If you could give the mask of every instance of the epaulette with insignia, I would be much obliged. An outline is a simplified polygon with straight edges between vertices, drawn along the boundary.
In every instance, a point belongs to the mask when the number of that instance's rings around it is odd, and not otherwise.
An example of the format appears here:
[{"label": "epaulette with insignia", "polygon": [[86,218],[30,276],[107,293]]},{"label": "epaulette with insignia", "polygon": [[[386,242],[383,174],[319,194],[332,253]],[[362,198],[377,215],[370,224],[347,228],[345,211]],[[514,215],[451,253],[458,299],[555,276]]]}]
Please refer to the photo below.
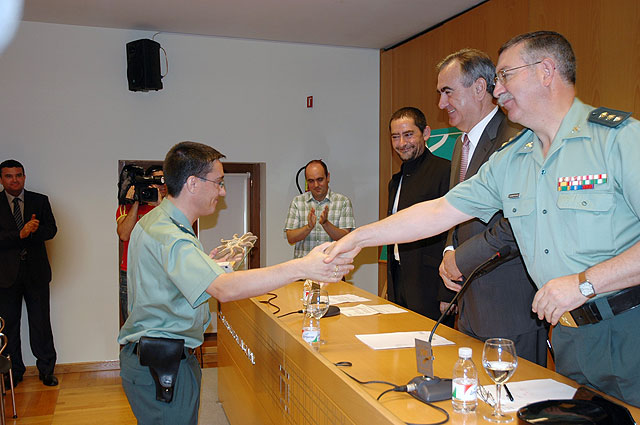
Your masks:
[{"label": "epaulette with insignia", "polygon": [[189,229],[182,224],[177,221],[172,217],[169,217],[174,224],[181,230],[185,233],[192,235],[193,235],[193,230],[191,229]]},{"label": "epaulette with insignia", "polygon": [[528,130],[530,129],[526,128],[525,128],[512,137],[507,141],[501,145],[502,146],[496,150],[500,151],[504,149],[516,141]]},{"label": "epaulette with insignia", "polygon": [[600,107],[595,109],[589,114],[588,121],[598,124],[603,125],[614,128],[619,125],[631,116],[631,112],[620,111],[603,107]]}]

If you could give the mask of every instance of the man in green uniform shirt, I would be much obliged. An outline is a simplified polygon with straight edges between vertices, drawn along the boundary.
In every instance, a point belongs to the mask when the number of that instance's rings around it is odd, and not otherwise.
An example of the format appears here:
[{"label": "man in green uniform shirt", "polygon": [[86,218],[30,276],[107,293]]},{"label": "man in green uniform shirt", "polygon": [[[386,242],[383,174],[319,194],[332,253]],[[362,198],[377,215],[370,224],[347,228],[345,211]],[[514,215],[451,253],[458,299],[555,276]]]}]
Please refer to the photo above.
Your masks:
[{"label": "man in green uniform shirt", "polygon": [[[128,265],[129,315],[119,334],[118,343],[125,345],[120,354],[122,384],[138,424],[197,424],[200,393],[201,370],[192,350],[202,344],[204,332],[211,320],[207,300],[212,296],[223,302],[259,295],[296,280],[307,278],[325,282],[335,282],[353,268],[348,259],[342,259],[327,265],[323,252],[328,243],[319,246],[305,257],[266,268],[227,273],[205,252],[192,227],[197,218],[214,213],[219,196],[225,196],[223,167],[220,161],[224,156],[210,146],[191,142],[183,142],[176,145],[168,152],[163,165],[168,194],[161,204],[143,217],[136,225],[130,237]],[[156,400],[156,386],[148,367],[140,365],[137,354],[141,337],[165,338],[184,341],[184,352],[180,361],[171,402]]]},{"label": "man in green uniform shirt", "polygon": [[[640,319],[640,274],[640,166],[640,122],[619,111],[595,110],[575,98],[575,57],[570,44],[562,35],[546,30],[518,36],[503,45],[500,51],[494,95],[507,111],[509,119],[526,127],[525,131],[493,155],[475,176],[459,184],[442,198],[416,205],[384,220],[355,230],[333,245],[328,260],[339,253],[354,255],[363,247],[415,240],[439,233],[472,217],[488,221],[497,210],[502,209],[512,228],[528,271],[539,289],[533,301],[532,310],[553,325],[560,323],[553,332],[557,371],[581,383],[586,384],[636,406],[640,405],[640,335],[635,329]],[[498,249],[502,240],[497,233],[495,242]]]}]

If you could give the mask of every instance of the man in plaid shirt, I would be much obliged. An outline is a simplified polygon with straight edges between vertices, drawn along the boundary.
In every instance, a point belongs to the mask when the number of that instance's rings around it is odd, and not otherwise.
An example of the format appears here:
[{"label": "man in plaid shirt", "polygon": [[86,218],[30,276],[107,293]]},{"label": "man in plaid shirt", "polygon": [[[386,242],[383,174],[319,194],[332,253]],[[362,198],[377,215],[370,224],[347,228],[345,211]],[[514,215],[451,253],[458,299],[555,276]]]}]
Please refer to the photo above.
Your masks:
[{"label": "man in plaid shirt", "polygon": [[330,174],[325,163],[321,160],[312,160],[305,166],[305,176],[308,188],[307,192],[297,196],[292,200],[287,217],[285,227],[285,236],[290,244],[295,244],[294,253],[294,258],[299,258],[305,256],[315,247],[323,243],[338,240],[355,228],[355,221],[351,201],[346,196],[333,192],[329,188]]}]

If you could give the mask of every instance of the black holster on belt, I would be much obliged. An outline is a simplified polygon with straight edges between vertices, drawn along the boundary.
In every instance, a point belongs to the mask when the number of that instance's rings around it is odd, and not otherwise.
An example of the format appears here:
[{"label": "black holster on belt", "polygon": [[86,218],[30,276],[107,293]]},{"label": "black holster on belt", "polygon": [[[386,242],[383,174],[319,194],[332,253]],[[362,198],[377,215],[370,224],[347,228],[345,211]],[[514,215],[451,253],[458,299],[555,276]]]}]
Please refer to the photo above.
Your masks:
[{"label": "black holster on belt", "polygon": [[156,386],[156,400],[168,403],[172,400],[174,387],[181,360],[184,354],[184,339],[176,339],[149,337],[144,336],[139,339],[137,350],[139,361],[142,366],[148,366]]}]

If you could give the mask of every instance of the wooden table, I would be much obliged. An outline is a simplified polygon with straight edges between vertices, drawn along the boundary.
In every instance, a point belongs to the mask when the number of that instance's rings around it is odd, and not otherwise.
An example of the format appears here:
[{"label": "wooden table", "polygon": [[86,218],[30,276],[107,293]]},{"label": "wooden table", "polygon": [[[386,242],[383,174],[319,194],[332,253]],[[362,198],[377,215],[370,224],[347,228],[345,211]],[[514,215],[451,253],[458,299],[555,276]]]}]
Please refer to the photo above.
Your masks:
[{"label": "wooden table", "polygon": [[[377,395],[390,387],[382,384],[361,385],[347,377],[334,362],[349,361],[354,365],[344,370],[362,381],[381,380],[403,385],[417,375],[415,349],[373,350],[358,340],[354,335],[389,332],[431,330],[435,322],[413,312],[359,317],[338,316],[321,319],[321,334],[325,342],[317,351],[301,340],[302,314],[293,314],[279,319],[275,316],[301,309],[302,282],[295,282],[274,292],[278,296],[270,302],[282,310],[274,316],[276,308],[259,302],[268,300],[272,296],[266,295],[247,300],[220,304],[218,318],[218,385],[219,397],[231,424],[378,424],[433,423],[444,419],[444,414],[402,393],[389,393],[376,402]],[[482,342],[442,325],[435,332],[456,344],[434,347],[434,367],[436,376],[450,379],[459,346],[472,346],[474,362],[478,368],[480,385],[493,383],[481,367]],[[551,378],[577,388],[575,381],[520,358],[518,368],[510,381]],[[492,410],[489,406],[479,401],[476,415],[453,414],[451,400],[434,403],[447,410],[451,416],[450,424],[474,424],[489,423],[481,417]],[[342,281],[328,286],[329,295],[353,293],[370,299],[366,304],[381,304],[387,301]],[[640,409],[626,405],[637,422],[640,417]]]}]

